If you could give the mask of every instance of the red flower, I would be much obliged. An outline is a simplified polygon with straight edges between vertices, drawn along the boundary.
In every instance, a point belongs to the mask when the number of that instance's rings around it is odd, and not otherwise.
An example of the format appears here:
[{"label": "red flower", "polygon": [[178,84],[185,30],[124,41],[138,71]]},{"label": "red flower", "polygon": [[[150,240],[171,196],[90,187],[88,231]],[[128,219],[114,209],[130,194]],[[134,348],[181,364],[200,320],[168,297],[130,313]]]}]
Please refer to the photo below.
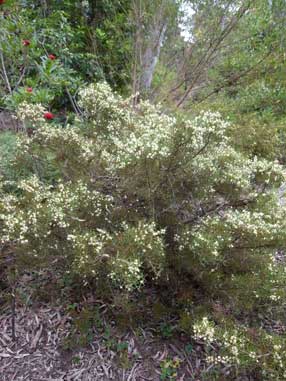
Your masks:
[{"label": "red flower", "polygon": [[26,90],[28,93],[32,93],[33,92],[33,88],[32,87],[28,87],[27,89],[26,87]]},{"label": "red flower", "polygon": [[44,114],[44,118],[47,120],[51,120],[54,119],[54,114],[50,112],[45,112]]},{"label": "red flower", "polygon": [[49,54],[48,57],[50,60],[55,60],[56,58],[57,57],[53,54]]},{"label": "red flower", "polygon": [[23,45],[25,46],[29,46],[30,45],[30,41],[26,39],[25,38],[22,42]]},{"label": "red flower", "polygon": [[4,4],[5,2],[5,0],[0,0],[0,5]]}]

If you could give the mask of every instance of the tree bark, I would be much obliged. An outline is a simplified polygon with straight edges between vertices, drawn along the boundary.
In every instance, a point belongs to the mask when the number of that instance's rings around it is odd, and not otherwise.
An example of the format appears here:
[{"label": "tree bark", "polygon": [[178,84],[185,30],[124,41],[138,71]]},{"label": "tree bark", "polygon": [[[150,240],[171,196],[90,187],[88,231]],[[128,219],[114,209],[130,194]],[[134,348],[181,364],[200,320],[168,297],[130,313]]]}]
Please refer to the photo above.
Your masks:
[{"label": "tree bark", "polygon": [[150,42],[146,48],[143,56],[141,65],[142,69],[142,72],[140,80],[140,91],[147,94],[150,90],[155,70],[157,64],[160,56],[161,47],[162,47],[167,28],[167,23],[165,22],[162,26],[158,26],[154,25],[152,32],[151,30]]}]

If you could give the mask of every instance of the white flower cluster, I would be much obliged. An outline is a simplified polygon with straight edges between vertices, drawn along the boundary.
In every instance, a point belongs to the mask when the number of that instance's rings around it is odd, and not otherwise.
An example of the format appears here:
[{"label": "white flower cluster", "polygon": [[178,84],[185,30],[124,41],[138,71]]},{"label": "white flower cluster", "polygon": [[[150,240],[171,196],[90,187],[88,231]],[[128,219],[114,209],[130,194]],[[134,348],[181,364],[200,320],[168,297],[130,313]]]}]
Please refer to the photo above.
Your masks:
[{"label": "white flower cluster", "polygon": [[30,179],[19,182],[19,187],[24,193],[21,199],[22,207],[19,209],[18,200],[13,197],[5,197],[1,200],[0,211],[2,211],[0,218],[3,222],[1,241],[15,241],[20,245],[29,243],[32,247],[35,239],[40,238],[44,239],[50,236],[52,228],[56,226],[59,228],[67,230],[83,223],[89,220],[95,223],[98,219],[99,221],[108,222],[109,211],[111,207],[112,198],[95,191],[89,190],[86,184],[80,181],[74,184],[68,184],[59,183],[55,190],[50,186],[43,186],[35,176]]},{"label": "white flower cluster", "polygon": [[194,338],[197,340],[201,339],[205,341],[206,343],[211,344],[215,339],[215,330],[214,325],[207,317],[203,317],[200,321],[196,322],[193,326]]},{"label": "white flower cluster", "polygon": [[285,224],[284,214],[274,210],[269,213],[247,210],[238,210],[230,208],[221,216],[217,215],[204,217],[198,226],[194,226],[193,229],[185,228],[181,233],[176,235],[176,239],[180,251],[188,249],[199,257],[204,256],[202,259],[206,259],[208,255],[213,256],[213,259],[218,260],[225,259],[219,256],[230,249],[235,249],[235,241],[242,240],[247,247],[255,249],[255,247],[261,248],[275,242],[281,242],[281,246],[286,241]]},{"label": "white flower cluster", "polygon": [[238,329],[234,328],[230,329],[222,326],[215,326],[206,316],[193,325],[194,337],[197,340],[203,340],[207,348],[206,362],[211,365],[222,366],[227,365],[231,367],[244,366],[252,366],[257,367],[258,363],[262,370],[264,375],[272,376],[272,379],[285,379],[280,377],[285,375],[285,342],[283,338],[278,336],[263,333],[263,331],[258,330],[254,341],[251,334],[245,327]]},{"label": "white flower cluster", "polygon": [[198,260],[206,265],[209,263],[218,263],[224,261],[224,252],[227,248],[231,248],[233,239],[231,235],[227,231],[223,231],[220,225],[224,223],[218,216],[206,218],[204,220],[204,224],[196,229],[192,230],[186,227],[181,233],[176,235],[176,240],[178,243],[178,248],[180,252],[187,250],[191,252],[196,258]]},{"label": "white flower cluster", "polygon": [[202,113],[192,121],[186,121],[182,127],[181,158],[182,162],[186,164],[187,172],[192,178],[196,179],[195,184],[197,183],[200,191],[200,197],[204,197],[209,198],[215,191],[232,193],[233,195],[237,195],[242,191],[255,193],[255,182],[263,183],[271,187],[275,186],[283,181],[283,167],[277,163],[255,157],[250,159],[242,152],[235,150],[228,136],[229,122],[223,120],[220,114],[207,111]]},{"label": "white flower cluster", "polygon": [[124,101],[121,96],[113,92],[110,86],[105,82],[99,82],[101,83],[92,84],[84,88],[79,91],[79,100],[78,105],[83,109],[85,117],[89,118],[95,123],[98,128],[102,128],[102,125],[106,126],[108,123],[117,122],[123,121],[128,122],[128,117],[130,112]]},{"label": "white flower cluster", "polygon": [[113,238],[114,250],[116,251],[116,255],[112,260],[112,266],[111,279],[115,281],[123,287],[130,290],[141,286],[144,280],[143,273],[143,268],[148,268],[155,278],[158,278],[163,269],[165,260],[165,253],[163,240],[162,238],[165,231],[157,229],[155,223],[151,223],[139,222],[138,226],[129,226],[124,223],[122,227],[123,231],[119,231],[115,233]]},{"label": "white flower cluster", "polygon": [[170,155],[174,136],[176,119],[168,116],[162,113],[155,107],[147,102],[142,102],[135,111],[132,107],[118,95],[113,93],[109,85],[105,83],[100,83],[89,86],[79,92],[79,104],[84,110],[85,114],[95,125],[95,132],[102,146],[102,156],[110,170],[122,169],[131,164],[137,163],[140,160],[150,160],[166,158]]},{"label": "white flower cluster", "polygon": [[224,216],[224,222],[228,229],[229,229],[235,234],[237,234],[244,239],[246,239],[253,243],[253,240],[259,240],[260,244],[266,243],[270,243],[275,240],[276,241],[280,239],[285,240],[286,236],[283,227],[285,224],[283,215],[277,210],[267,214],[261,211],[240,210],[229,210]]},{"label": "white flower cluster", "polygon": [[111,266],[115,269],[110,272],[109,276],[112,281],[122,289],[125,289],[130,292],[135,289],[139,289],[144,283],[144,278],[142,270],[142,262],[138,258],[130,259],[126,260],[121,258],[117,258],[112,261]]},{"label": "white flower cluster", "polygon": [[212,145],[215,143],[221,145],[226,144],[229,140],[226,134],[230,126],[229,122],[224,120],[219,112],[204,111],[199,114],[193,121],[189,121],[186,123],[186,127],[194,131],[190,143],[190,145],[195,153],[201,150],[207,145]]},{"label": "white flower cluster", "polygon": [[279,367],[284,370],[285,368],[285,345],[284,347],[280,344],[274,344],[273,347],[273,357],[274,361],[278,366]]},{"label": "white flower cluster", "polygon": [[94,158],[94,142],[91,140],[83,136],[78,129],[72,126],[68,125],[63,129],[61,126],[48,125],[43,125],[37,129],[36,133],[30,138],[30,145],[36,142],[41,142],[41,145],[46,147],[51,151],[56,151],[60,149],[64,152],[68,152],[68,159],[73,160],[84,160],[84,162],[88,162]]},{"label": "white flower cluster", "polygon": [[66,228],[75,221],[83,222],[88,218],[94,219],[101,216],[103,220],[107,220],[108,212],[112,199],[110,196],[106,196],[96,191],[88,189],[87,185],[81,181],[78,181],[75,185],[67,186],[61,183],[58,186],[56,192],[51,192],[46,205],[48,211],[51,217],[52,221],[62,228]]},{"label": "white flower cluster", "polygon": [[285,182],[285,170],[283,166],[281,165],[276,161],[269,161],[265,159],[254,157],[253,160],[253,165],[252,163],[258,181],[260,180],[259,177],[261,177],[263,182],[277,188],[277,187],[281,186],[281,184]]},{"label": "white flower cluster", "polygon": [[[8,242],[15,241],[20,244],[24,244],[27,243],[26,235],[29,230],[29,223],[26,218],[21,212],[16,215],[15,211],[12,212],[12,207],[9,200],[5,197],[2,202],[8,205],[7,206],[2,212],[0,215],[0,218],[3,222],[2,231],[0,241],[1,244],[4,244]],[[10,213],[7,212],[10,211]],[[17,237],[17,242],[16,240]]]},{"label": "white flower cluster", "polygon": [[84,276],[89,276],[96,277],[102,263],[107,264],[110,279],[120,288],[130,291],[141,286],[144,282],[143,267],[147,267],[153,272],[154,277],[158,277],[162,269],[164,262],[164,248],[162,238],[163,231],[157,231],[155,224],[139,223],[137,227],[129,226],[125,223],[122,225],[123,231],[107,232],[106,230],[97,228],[83,233],[79,231],[68,234],[67,239],[70,243],[74,252],[74,256],[73,267],[74,271]]},{"label": "white flower cluster", "polygon": [[136,249],[136,257],[141,258],[142,262],[151,270],[154,275],[154,277],[158,277],[162,271],[164,266],[165,252],[165,247],[163,239],[165,233],[165,229],[157,229],[156,224],[153,222],[149,223],[139,222],[138,226],[134,228],[130,228],[126,230],[126,234],[134,237],[134,242]]},{"label": "white flower cluster", "polygon": [[230,190],[234,195],[239,194],[243,191],[256,196],[260,193],[255,185],[255,181],[265,184],[265,186],[273,187],[281,185],[283,181],[283,167],[275,162],[273,163],[266,160],[259,160],[255,157],[251,159],[239,152],[229,145],[224,143],[210,147],[193,159],[192,175],[199,179],[201,183],[205,188],[205,192],[208,197],[211,188],[213,188],[219,191]]},{"label": "white flower cluster", "polygon": [[[221,341],[221,345],[224,350],[226,350],[229,355],[229,362],[233,364],[239,364],[240,362],[240,356],[245,353],[246,349],[246,343],[244,339],[240,336],[238,331],[235,330],[231,332],[225,331],[222,336]],[[251,355],[251,359],[256,359],[256,354],[252,350]]]},{"label": "white flower cluster", "polygon": [[17,109],[17,118],[26,124],[27,122],[27,126],[36,127],[40,125],[45,121],[44,117],[45,109],[41,104],[31,104],[25,101],[20,104],[19,105]]},{"label": "white flower cluster", "polygon": [[97,228],[92,231],[82,233],[74,232],[67,235],[67,239],[71,244],[72,248],[74,251],[74,259],[72,265],[74,272],[78,273],[85,277],[90,276],[97,276],[98,272],[99,266],[102,262],[109,259],[108,248],[108,244],[110,244],[112,240],[112,236],[105,230]]},{"label": "white flower cluster", "polygon": [[[194,324],[193,329],[194,333],[194,337],[196,340],[201,339],[209,346],[215,342],[219,347],[219,354],[215,353],[207,356],[206,359],[207,362],[216,365],[223,364],[232,365],[236,365],[240,364],[241,356],[248,355],[246,351],[246,342],[244,338],[240,335],[238,331],[234,330],[230,332],[224,329],[222,335],[219,328],[215,329],[214,323],[210,322],[208,318],[204,317],[202,320]],[[257,356],[255,352],[251,351],[250,358],[257,360]]]},{"label": "white flower cluster", "polygon": [[111,162],[113,167],[120,169],[132,164],[136,163],[141,160],[146,160],[163,159],[169,157],[172,151],[173,147],[172,145],[174,136],[175,119],[166,115],[159,113],[154,107],[146,103],[141,105],[140,109],[144,110],[144,114],[140,117],[141,114],[134,116],[134,127],[127,130],[119,136],[115,136],[111,138],[114,146],[112,153],[108,152],[105,153],[105,158],[107,162]]},{"label": "white flower cluster", "polygon": [[[2,230],[1,243],[4,243],[13,241],[21,245],[25,245],[29,242],[27,238],[30,232],[31,233],[37,236],[36,226],[41,208],[41,205],[39,204],[37,209],[33,209],[31,208],[26,211],[18,208],[18,198],[11,196],[5,196],[1,198],[0,207],[0,221],[2,221]],[[28,191],[33,192],[35,188],[39,188],[39,183],[34,176],[29,182],[22,181],[19,185],[19,189],[25,189]]]},{"label": "white flower cluster", "polygon": [[211,365],[230,365],[232,362],[232,360],[230,356],[226,355],[210,355],[206,357],[206,362]]}]

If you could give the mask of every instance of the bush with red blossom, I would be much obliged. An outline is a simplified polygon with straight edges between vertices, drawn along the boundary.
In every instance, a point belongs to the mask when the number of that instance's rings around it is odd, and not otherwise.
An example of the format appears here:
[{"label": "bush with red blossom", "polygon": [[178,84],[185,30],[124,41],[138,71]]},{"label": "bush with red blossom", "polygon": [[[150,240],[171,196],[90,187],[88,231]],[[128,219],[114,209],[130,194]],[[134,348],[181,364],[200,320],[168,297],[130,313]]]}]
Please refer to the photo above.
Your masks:
[{"label": "bush with red blossom", "polygon": [[23,46],[29,46],[30,44],[30,40],[26,39],[25,38],[22,42]]},{"label": "bush with red blossom", "polygon": [[53,117],[55,117],[53,113],[49,112],[45,112],[44,114],[44,118],[47,120],[51,120],[55,118]]}]

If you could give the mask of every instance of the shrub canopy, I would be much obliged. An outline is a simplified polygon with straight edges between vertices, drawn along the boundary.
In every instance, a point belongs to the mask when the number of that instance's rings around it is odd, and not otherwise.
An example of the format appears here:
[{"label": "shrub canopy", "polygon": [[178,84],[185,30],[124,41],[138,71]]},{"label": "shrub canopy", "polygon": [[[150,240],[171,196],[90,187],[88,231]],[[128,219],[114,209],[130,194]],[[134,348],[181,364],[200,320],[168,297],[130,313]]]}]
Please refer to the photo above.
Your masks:
[{"label": "shrub canopy", "polygon": [[[130,99],[125,99],[113,92],[106,83],[97,83],[82,89],[79,94],[80,116],[76,117],[73,125],[62,126],[44,119],[42,106],[30,104],[20,105],[20,116],[32,133],[19,135],[13,168],[20,171],[20,180],[16,182],[3,177],[1,182],[0,223],[2,248],[11,247],[17,259],[40,266],[54,266],[63,273],[86,282],[103,282],[110,287],[130,292],[142,288],[147,281],[166,285],[172,290],[180,288],[191,290],[191,312],[185,311],[191,320],[214,311],[214,304],[227,312],[223,318],[216,316],[217,321],[225,324],[227,315],[233,324],[229,330],[246,334],[245,328],[236,328],[235,321],[238,316],[245,322],[250,311],[263,311],[265,305],[280,307],[285,299],[285,270],[277,258],[277,250],[286,245],[285,209],[279,203],[277,189],[284,180],[283,169],[278,163],[261,158],[247,156],[233,145],[230,123],[222,119],[219,113],[204,112],[189,121],[179,116],[166,115],[159,107],[143,102],[134,108]],[[245,364],[255,366],[257,358],[264,355],[262,349],[257,350],[250,338],[243,340],[243,348],[248,348]],[[227,361],[237,364],[241,352],[229,353],[228,346],[224,346],[224,360],[214,360],[215,365]],[[264,374],[280,374],[281,367],[272,356],[271,365],[265,360]],[[195,325],[196,334],[201,337],[207,334],[210,322],[205,318]],[[222,339],[216,330],[209,339],[209,344],[217,338],[218,346]],[[276,342],[263,333],[267,341]]]}]

